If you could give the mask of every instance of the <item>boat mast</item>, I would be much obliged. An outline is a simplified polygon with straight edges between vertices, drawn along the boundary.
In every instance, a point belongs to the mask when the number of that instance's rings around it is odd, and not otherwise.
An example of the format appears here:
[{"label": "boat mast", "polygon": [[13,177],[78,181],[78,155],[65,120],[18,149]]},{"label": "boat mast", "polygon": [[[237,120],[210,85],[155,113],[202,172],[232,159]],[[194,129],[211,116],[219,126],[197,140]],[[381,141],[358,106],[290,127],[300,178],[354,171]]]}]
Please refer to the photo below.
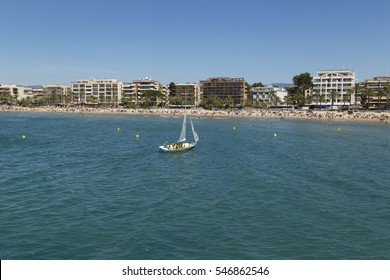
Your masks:
[{"label": "boat mast", "polygon": [[180,136],[178,142],[185,142],[186,140],[186,92],[185,95],[184,114],[182,128]]}]

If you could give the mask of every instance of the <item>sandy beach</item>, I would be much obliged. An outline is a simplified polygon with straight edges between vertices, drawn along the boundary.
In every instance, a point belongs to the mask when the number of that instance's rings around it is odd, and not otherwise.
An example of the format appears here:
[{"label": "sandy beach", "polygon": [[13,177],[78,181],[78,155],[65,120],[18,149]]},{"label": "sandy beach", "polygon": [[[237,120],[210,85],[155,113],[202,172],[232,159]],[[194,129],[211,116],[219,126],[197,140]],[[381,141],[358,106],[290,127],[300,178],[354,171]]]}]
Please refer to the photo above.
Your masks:
[{"label": "sandy beach", "polygon": [[[187,109],[187,114],[191,116],[200,117],[227,118],[235,117],[254,118],[267,118],[290,119],[307,119],[330,120],[355,121],[382,122],[387,124],[390,118],[390,112],[364,111],[346,112],[348,111],[321,111],[281,109],[275,109],[271,110],[263,109],[252,109],[254,108],[239,110],[207,110],[200,108]],[[57,113],[93,114],[119,114],[142,115],[182,116],[184,109],[160,108],[141,109],[109,108],[70,107],[55,107],[51,106],[37,107],[26,107],[2,105],[0,108],[0,112],[34,112]]]}]

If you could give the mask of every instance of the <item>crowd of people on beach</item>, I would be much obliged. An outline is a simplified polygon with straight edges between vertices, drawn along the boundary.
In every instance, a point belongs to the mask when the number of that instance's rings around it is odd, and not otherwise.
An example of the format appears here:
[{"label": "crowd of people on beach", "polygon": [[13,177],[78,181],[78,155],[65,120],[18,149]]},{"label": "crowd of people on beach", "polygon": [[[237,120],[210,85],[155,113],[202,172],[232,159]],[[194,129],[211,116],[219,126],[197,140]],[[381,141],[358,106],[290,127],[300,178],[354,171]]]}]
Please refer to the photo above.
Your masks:
[{"label": "crowd of people on beach", "polygon": [[[192,108],[187,110],[187,114],[192,116],[201,117],[227,118],[234,117],[262,118],[297,119],[313,119],[336,120],[367,121],[378,121],[388,123],[390,116],[390,112],[382,111],[365,111],[361,110],[351,111],[336,111],[314,110],[282,109],[253,109],[253,108],[237,110],[228,109],[224,110],[206,110],[202,108]],[[64,113],[95,114],[123,114],[146,115],[179,116],[183,115],[183,109],[173,108],[156,108],[144,109],[140,108],[132,109],[109,107],[111,108],[96,108],[77,106],[79,107],[57,107],[53,106],[33,107],[27,107],[4,105],[0,105],[0,111],[17,112],[41,112]]]}]

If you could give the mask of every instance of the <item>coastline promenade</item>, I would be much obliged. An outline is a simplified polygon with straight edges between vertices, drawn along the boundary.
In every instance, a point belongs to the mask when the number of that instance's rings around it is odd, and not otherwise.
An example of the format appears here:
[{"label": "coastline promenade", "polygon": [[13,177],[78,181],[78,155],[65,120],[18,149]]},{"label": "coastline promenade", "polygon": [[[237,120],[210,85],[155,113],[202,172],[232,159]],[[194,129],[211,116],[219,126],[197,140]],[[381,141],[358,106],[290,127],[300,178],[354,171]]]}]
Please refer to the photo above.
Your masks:
[{"label": "coastline promenade", "polygon": [[[356,121],[382,122],[387,124],[390,119],[390,112],[382,111],[356,111],[352,112],[342,111],[327,111],[288,109],[254,109],[252,108],[240,110],[207,110],[200,108],[187,109],[188,116],[201,117],[226,118],[234,117],[276,119],[307,119],[330,120]],[[52,106],[36,107],[26,107],[2,105],[0,108],[0,112],[34,112],[57,113],[92,114],[118,114],[141,115],[182,116],[184,109],[160,108],[141,109],[109,108],[72,107],[56,107]]]}]

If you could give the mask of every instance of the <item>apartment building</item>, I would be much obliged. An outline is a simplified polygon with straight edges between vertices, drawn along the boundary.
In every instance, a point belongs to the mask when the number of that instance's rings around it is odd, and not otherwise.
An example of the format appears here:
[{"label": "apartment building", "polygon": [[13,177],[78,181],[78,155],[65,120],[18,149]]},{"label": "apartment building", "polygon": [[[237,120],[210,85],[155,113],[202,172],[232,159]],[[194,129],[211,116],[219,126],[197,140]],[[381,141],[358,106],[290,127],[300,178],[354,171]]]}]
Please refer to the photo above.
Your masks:
[{"label": "apartment building", "polygon": [[147,77],[144,78],[135,80],[134,80],[130,83],[123,83],[122,90],[122,97],[133,102],[140,102],[142,99],[143,93],[148,90],[154,90],[162,92],[163,94],[167,94],[167,87],[163,85],[159,82],[151,79]]},{"label": "apartment building", "polygon": [[46,95],[50,94],[54,94],[62,96],[70,95],[71,89],[71,87],[70,86],[62,85],[45,85],[47,86],[43,86],[43,94]]},{"label": "apartment building", "polygon": [[361,84],[363,90],[368,89],[370,93],[369,95],[365,94],[362,98],[362,102],[366,108],[374,109],[378,108],[383,109],[389,106],[388,105],[389,97],[387,96],[388,92],[388,88],[390,85],[390,76],[380,76],[370,79],[363,81]]},{"label": "apartment building", "polygon": [[[176,99],[180,99],[182,104],[186,105],[187,106],[198,106],[200,102],[200,88],[199,84],[191,83],[177,83],[179,84],[175,84],[175,95]],[[173,105],[175,104],[170,104]]]},{"label": "apartment building", "polygon": [[16,85],[7,85],[3,84],[5,85],[0,85],[0,97],[1,95],[5,101],[6,96],[10,96],[14,98],[17,98],[17,100],[21,100],[24,98],[28,97],[32,98],[34,95],[33,88],[29,87],[20,86]]},{"label": "apartment building", "polygon": [[366,80],[363,82],[362,83],[363,88],[368,88],[370,89],[375,93],[379,92],[379,90],[383,90],[385,86],[389,86],[390,84],[390,76],[379,76],[371,79]]},{"label": "apartment building", "polygon": [[264,103],[268,105],[280,105],[280,101],[283,102],[288,93],[286,89],[280,87],[276,87],[272,85],[269,85],[265,87],[252,87],[250,90],[249,95],[251,100],[250,101],[254,104],[260,103]]},{"label": "apartment building", "polygon": [[201,90],[203,94],[203,99],[207,99],[207,98],[215,96],[219,97],[223,99],[230,97],[232,98],[235,106],[243,104],[247,99],[246,84],[244,78],[217,77],[211,78],[205,81],[201,81]]},{"label": "apartment building", "polygon": [[325,101],[324,105],[331,105],[332,102],[330,93],[334,91],[338,94],[335,100],[333,100],[333,105],[340,106],[345,104],[348,105],[355,103],[355,96],[349,94],[349,90],[352,89],[357,81],[355,73],[349,70],[320,70],[313,78],[313,92],[325,96]]},{"label": "apartment building", "polygon": [[88,80],[80,80],[71,83],[71,92],[78,97],[78,103],[95,104],[103,103],[110,104],[118,104],[121,99],[122,86],[122,82],[115,79],[96,79],[92,78]]}]

